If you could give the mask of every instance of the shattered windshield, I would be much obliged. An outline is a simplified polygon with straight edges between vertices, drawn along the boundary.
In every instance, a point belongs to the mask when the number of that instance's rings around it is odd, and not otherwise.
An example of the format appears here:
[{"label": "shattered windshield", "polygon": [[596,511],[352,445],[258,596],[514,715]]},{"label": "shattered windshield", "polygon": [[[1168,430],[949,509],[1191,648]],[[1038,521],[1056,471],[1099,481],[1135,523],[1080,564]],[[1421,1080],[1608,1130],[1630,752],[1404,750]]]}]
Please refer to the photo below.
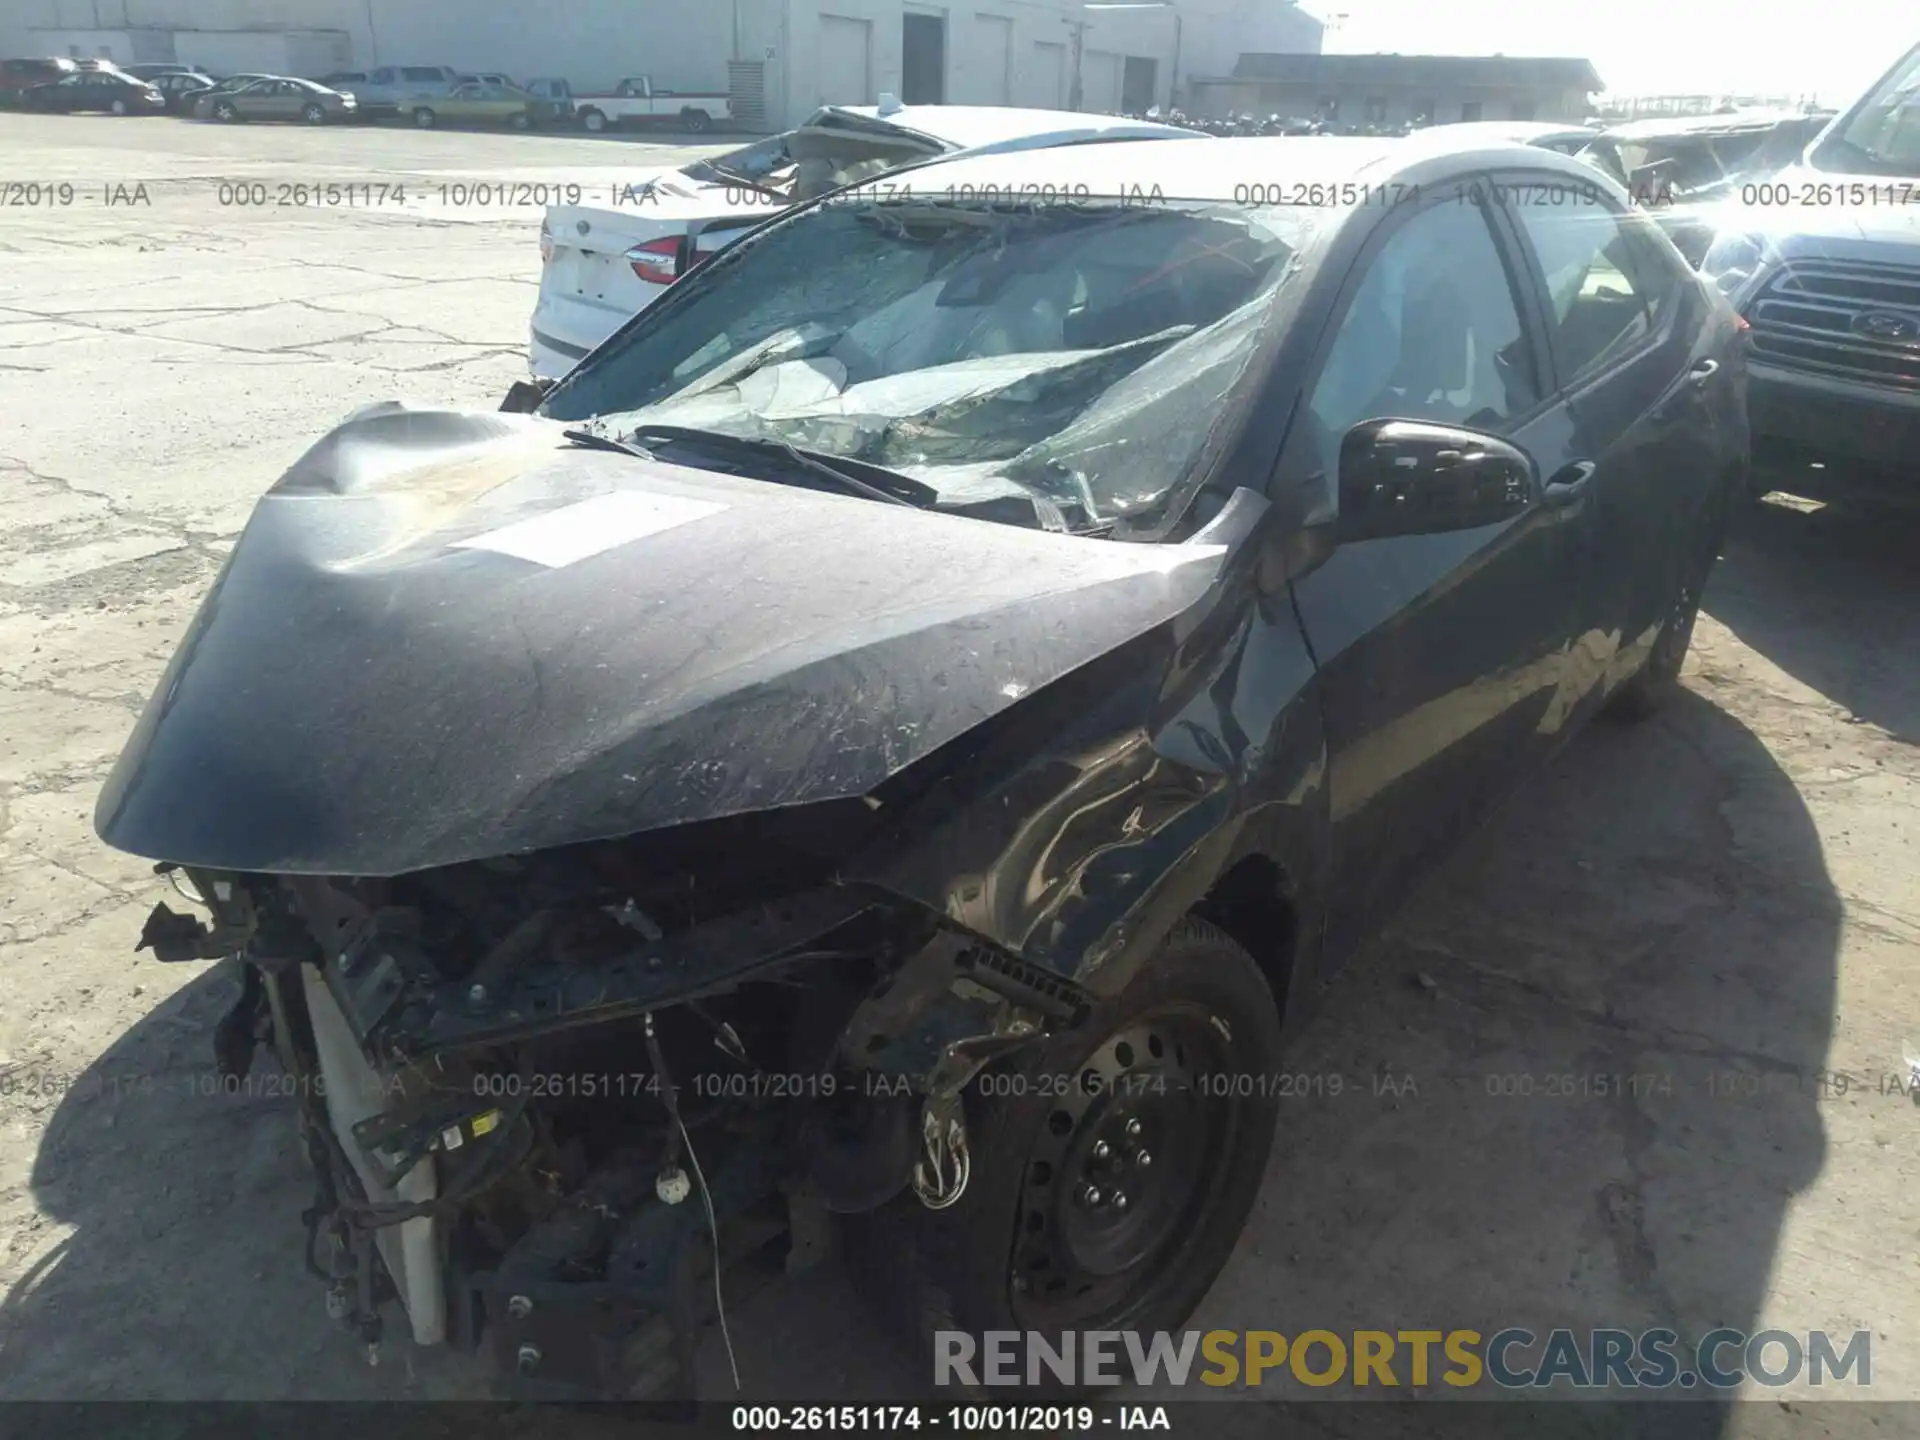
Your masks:
[{"label": "shattered windshield", "polygon": [[1808,156],[1811,163],[1821,170],[1920,179],[1920,47],[1916,47],[1881,81],[1857,108],[1847,115]]},{"label": "shattered windshield", "polygon": [[938,146],[878,121],[864,122],[822,112],[801,127],[711,159],[699,160],[683,168],[682,173],[702,183],[747,187],[788,203],[798,203],[871,178],[938,153]]},{"label": "shattered windshield", "polygon": [[1311,211],[1203,204],[998,206],[898,201],[816,209],[772,229],[704,272],[705,287],[597,352],[548,396],[543,413],[622,439],[648,424],[675,424],[788,444],[820,456],[863,462],[913,477],[945,495],[1015,490],[1045,498],[1082,526],[1140,520],[1167,505],[1195,465],[1247,370],[1275,295],[1306,241]]}]

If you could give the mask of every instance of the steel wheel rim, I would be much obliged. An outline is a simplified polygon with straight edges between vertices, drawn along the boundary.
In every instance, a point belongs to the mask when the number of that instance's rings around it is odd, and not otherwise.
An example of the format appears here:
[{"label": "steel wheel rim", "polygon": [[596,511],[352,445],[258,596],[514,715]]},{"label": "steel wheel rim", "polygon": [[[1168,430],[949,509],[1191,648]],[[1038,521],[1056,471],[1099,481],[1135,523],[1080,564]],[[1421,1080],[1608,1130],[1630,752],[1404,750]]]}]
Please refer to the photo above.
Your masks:
[{"label": "steel wheel rim", "polygon": [[1194,1009],[1168,1007],[1137,1018],[1106,1038],[1080,1066],[1065,1095],[1055,1096],[1033,1144],[1024,1173],[1009,1280],[1015,1314],[1026,1327],[1049,1328],[1125,1323],[1185,1273],[1182,1257],[1218,1193],[1217,1173],[1244,1103],[1204,1093],[1204,1076],[1227,1071],[1228,1039],[1215,1020]]}]

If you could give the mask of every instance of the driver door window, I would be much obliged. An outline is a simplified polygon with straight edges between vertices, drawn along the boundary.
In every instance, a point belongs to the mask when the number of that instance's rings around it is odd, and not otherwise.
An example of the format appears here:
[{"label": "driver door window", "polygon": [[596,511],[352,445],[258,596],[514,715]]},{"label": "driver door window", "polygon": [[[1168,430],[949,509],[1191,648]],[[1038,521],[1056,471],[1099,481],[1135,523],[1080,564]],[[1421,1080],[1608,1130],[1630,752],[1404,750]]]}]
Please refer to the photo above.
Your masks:
[{"label": "driver door window", "polygon": [[1504,434],[1539,405],[1540,390],[1508,273],[1480,207],[1448,199],[1424,208],[1406,219],[1372,257],[1346,312],[1307,404],[1324,474],[1332,474],[1341,438],[1356,423],[1372,418],[1422,419]]}]

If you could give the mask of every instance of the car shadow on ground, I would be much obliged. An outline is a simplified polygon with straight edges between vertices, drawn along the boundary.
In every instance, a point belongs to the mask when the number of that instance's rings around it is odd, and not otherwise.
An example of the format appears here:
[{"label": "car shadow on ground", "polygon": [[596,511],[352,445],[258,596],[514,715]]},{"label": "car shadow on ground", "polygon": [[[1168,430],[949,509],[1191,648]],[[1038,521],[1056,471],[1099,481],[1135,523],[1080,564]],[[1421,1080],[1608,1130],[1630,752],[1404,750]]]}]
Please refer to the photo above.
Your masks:
[{"label": "car shadow on ground", "polygon": [[[1507,1329],[1641,1332],[1662,1325],[1694,1340],[1718,1325],[1754,1331],[1787,1204],[1820,1173],[1841,914],[1813,823],[1793,785],[1751,730],[1691,692],[1649,724],[1597,724],[1570,746],[1546,783],[1519,798],[1440,874],[1336,984],[1291,1065],[1315,1084],[1340,1079],[1340,1098],[1304,1098],[1283,1114],[1276,1156],[1253,1223],[1196,1325],[1281,1330]],[[1529,1434],[1614,1434],[1619,1421],[1572,1405]],[[1661,1433],[1719,1434],[1724,1407],[1700,1405]],[[1512,1352],[1537,1364],[1538,1345]]]},{"label": "car shadow on ground", "polygon": [[[1338,978],[1289,1059],[1299,1089],[1285,1104],[1270,1172],[1250,1225],[1192,1329],[1300,1331],[1670,1328],[1691,1339],[1720,1324],[1754,1330],[1787,1205],[1822,1168],[1821,1076],[1833,1019],[1840,910],[1813,825],[1794,787],[1754,733],[1692,693],[1651,724],[1597,726],[1572,744],[1551,774],[1457,856],[1368,953]],[[209,1037],[235,986],[225,964],[191,983],[119,1040],[57,1106],[30,1177],[37,1205],[72,1232],[0,1304],[0,1392],[22,1398],[452,1398],[485,1393],[476,1362],[394,1341],[378,1369],[322,1315],[322,1287],[301,1272],[301,1213],[311,1194],[285,1099],[212,1093]],[[747,1399],[929,1399],[930,1383],[855,1304],[836,1264],[744,1299],[730,1319]],[[1274,1371],[1260,1389],[1187,1387],[1180,1398],[1251,1401],[1379,1394],[1302,1387]],[[1273,1413],[1263,1404],[1224,1404],[1208,1434],[1269,1433]],[[1320,1416],[1325,1433],[1386,1433],[1387,1411],[1347,1404]],[[1529,1434],[1615,1433],[1585,1406],[1562,1406]],[[707,1395],[733,1398],[725,1355],[710,1330],[700,1358]],[[1690,1406],[1685,1434],[1717,1433],[1721,1407]],[[1432,1434],[1432,1421],[1411,1415],[1403,1433]]]},{"label": "car shadow on ground", "polygon": [[1707,596],[1705,609],[1749,646],[1813,690],[1905,743],[1920,745],[1920,667],[1914,664],[1914,640],[1920,625],[1920,514],[1893,512],[1873,514],[1833,507],[1810,512],[1765,502],[1739,518]]}]

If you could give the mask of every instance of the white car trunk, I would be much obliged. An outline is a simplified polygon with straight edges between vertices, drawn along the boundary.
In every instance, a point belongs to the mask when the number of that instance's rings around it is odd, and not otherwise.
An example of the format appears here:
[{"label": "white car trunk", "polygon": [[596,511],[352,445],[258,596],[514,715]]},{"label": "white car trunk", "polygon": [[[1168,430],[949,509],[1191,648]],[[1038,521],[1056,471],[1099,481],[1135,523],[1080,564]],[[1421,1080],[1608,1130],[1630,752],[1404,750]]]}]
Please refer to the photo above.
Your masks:
[{"label": "white car trunk", "polygon": [[[689,267],[695,255],[721,248],[751,226],[785,208],[768,198],[746,189],[699,184],[676,173],[652,184],[633,188],[634,203],[616,208],[580,205],[549,206],[544,223],[549,247],[532,324],[537,371],[542,347],[560,352],[569,363],[595,346],[664,293],[670,277]],[[629,257],[631,252],[646,245],[658,246],[653,267],[663,277],[657,283],[641,277]]]}]

